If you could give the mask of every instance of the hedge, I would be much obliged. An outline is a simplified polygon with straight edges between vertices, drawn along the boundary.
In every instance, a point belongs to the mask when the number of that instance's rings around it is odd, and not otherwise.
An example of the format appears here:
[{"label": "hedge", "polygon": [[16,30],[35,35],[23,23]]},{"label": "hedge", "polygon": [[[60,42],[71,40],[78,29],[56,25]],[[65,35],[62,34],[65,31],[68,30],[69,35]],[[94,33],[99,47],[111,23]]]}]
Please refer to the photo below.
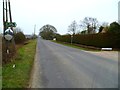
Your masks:
[{"label": "hedge", "polygon": [[[99,33],[97,34],[88,34],[84,35],[80,34],[76,35],[73,36],[73,43],[78,44],[80,44],[88,46],[92,46],[102,48],[102,47],[106,48],[104,47],[109,48],[109,47],[114,48],[120,48],[120,34],[118,33],[119,34],[105,33]],[[71,41],[71,36],[69,35],[64,35],[57,37],[57,41],[66,42],[70,43]]]}]

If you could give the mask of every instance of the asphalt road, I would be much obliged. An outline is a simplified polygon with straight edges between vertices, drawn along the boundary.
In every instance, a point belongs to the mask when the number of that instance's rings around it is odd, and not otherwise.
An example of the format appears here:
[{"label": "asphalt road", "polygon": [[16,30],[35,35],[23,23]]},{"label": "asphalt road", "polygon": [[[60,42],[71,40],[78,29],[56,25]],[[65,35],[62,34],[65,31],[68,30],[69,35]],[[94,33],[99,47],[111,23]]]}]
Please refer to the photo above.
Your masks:
[{"label": "asphalt road", "polygon": [[36,54],[36,60],[35,58],[33,73],[30,86],[32,88],[117,88],[118,86],[118,61],[116,60],[109,59],[94,55],[87,52],[82,51],[82,50],[69,47],[54,43],[50,41],[44,40],[43,40],[39,38],[38,41],[37,49]]}]

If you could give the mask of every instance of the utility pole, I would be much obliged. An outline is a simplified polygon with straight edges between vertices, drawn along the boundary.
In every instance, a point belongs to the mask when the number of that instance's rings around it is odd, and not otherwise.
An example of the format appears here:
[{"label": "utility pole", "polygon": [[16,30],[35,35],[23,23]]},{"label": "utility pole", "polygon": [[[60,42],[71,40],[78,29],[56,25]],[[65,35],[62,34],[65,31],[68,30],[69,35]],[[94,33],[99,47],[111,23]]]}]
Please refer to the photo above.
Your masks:
[{"label": "utility pole", "polygon": [[[12,23],[12,18],[11,11],[11,7],[10,0],[8,0],[9,11],[10,23]],[[14,51],[16,51],[15,43],[14,36],[12,40],[12,41],[14,45]],[[11,27],[12,31],[13,29],[13,27]],[[14,32],[15,31],[13,31],[13,32]]]},{"label": "utility pole", "polygon": [[6,22],[8,22],[8,11],[7,4],[8,6],[7,1],[7,0],[6,1],[6,10],[5,8],[6,12]]},{"label": "utility pole", "polygon": [[36,23],[34,26],[34,34],[35,36],[36,28]]},{"label": "utility pole", "polygon": [[34,26],[34,33],[33,37],[35,40],[35,36],[36,28],[36,23]]},{"label": "utility pole", "polygon": [[[12,34],[11,33],[13,33],[13,26],[14,28],[12,20],[11,9],[10,0],[3,0],[3,34],[5,46],[4,44],[3,48],[4,46],[4,51],[3,52],[5,55],[5,61],[6,63],[9,55],[11,58],[10,53],[13,55],[15,52],[15,43],[13,35],[12,36],[12,38],[8,36]],[[11,49],[9,49],[9,47],[11,44],[13,48]],[[9,19],[11,20],[8,20]]]},{"label": "utility pole", "polygon": [[4,0],[3,1],[3,34],[4,36],[5,28],[5,11],[4,8],[5,10]]},{"label": "utility pole", "polygon": [[[8,0],[9,10],[10,21],[12,24],[12,20],[11,9],[10,0]],[[13,27],[10,28],[13,30]]]},{"label": "utility pole", "polygon": [[120,25],[120,0],[118,3],[118,22]]}]

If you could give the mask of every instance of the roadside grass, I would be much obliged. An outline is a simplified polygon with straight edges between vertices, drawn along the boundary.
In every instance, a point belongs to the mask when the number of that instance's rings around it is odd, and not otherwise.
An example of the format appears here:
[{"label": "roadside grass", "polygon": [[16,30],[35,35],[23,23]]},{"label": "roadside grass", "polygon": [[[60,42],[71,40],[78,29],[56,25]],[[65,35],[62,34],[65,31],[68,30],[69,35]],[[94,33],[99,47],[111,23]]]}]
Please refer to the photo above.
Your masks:
[{"label": "roadside grass", "polygon": [[[30,40],[28,44],[25,45],[18,49],[16,58],[12,60],[13,61],[7,64],[2,67],[2,88],[26,88],[28,86],[29,82],[30,74],[32,67],[34,59],[35,52],[36,48],[36,40]],[[13,66],[15,63],[16,67],[14,69]]]},{"label": "roadside grass", "polygon": [[67,46],[74,48],[75,48],[82,50],[89,51],[98,52],[102,50],[93,49],[85,48],[69,43],[66,43],[57,41],[53,41],[52,39],[52,43],[53,42]]},{"label": "roadside grass", "polygon": [[2,66],[0,64],[0,90],[2,89]]}]

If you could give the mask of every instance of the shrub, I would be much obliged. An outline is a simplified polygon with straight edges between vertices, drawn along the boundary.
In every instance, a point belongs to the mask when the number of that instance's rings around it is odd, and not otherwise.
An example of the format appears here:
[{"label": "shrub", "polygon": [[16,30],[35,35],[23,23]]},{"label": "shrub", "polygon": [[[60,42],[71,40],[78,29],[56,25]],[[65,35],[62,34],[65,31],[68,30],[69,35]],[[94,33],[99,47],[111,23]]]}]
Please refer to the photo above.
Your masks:
[{"label": "shrub", "polygon": [[109,32],[113,34],[118,34],[119,33],[120,35],[120,26],[117,22],[113,22],[112,24],[111,22],[108,32]]},{"label": "shrub", "polygon": [[16,33],[14,37],[15,39],[15,43],[18,44],[24,43],[25,39],[26,39],[24,34],[21,32],[17,32],[19,33]]}]

